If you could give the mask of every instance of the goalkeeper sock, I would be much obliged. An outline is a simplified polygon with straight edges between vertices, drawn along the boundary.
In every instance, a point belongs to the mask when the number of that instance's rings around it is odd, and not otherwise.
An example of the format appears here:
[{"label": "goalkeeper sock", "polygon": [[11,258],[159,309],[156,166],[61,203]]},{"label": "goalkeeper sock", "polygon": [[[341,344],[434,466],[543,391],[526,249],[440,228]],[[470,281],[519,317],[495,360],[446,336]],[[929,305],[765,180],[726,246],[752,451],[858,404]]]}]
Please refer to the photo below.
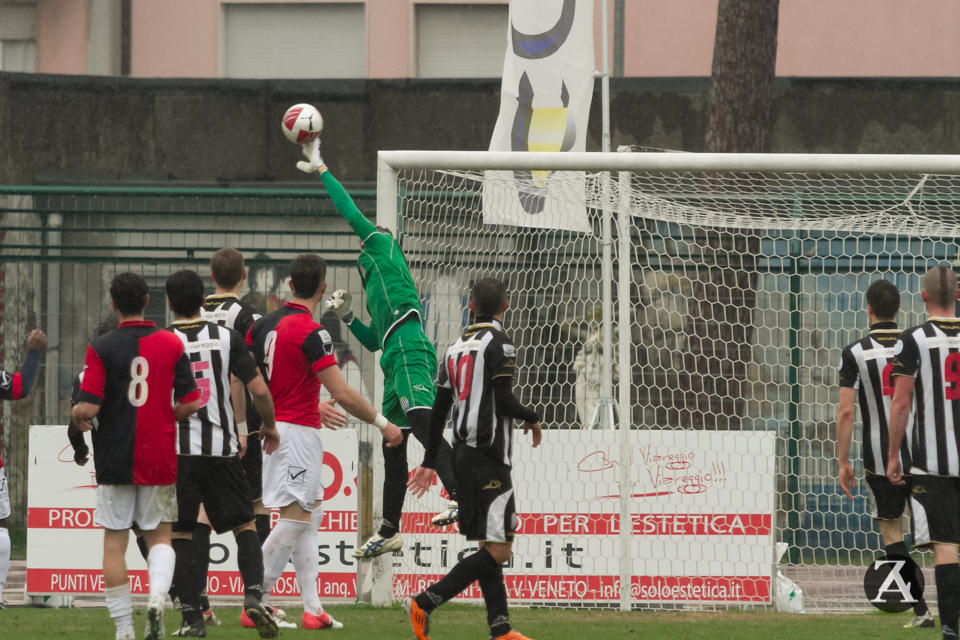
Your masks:
[{"label": "goalkeeper sock", "polygon": [[[457,501],[457,493],[455,476],[453,470],[452,448],[445,438],[441,441],[436,460],[436,473],[452,501]],[[405,412],[413,434],[426,448],[429,431],[431,409],[425,408],[415,408]]]},{"label": "goalkeeper sock", "polygon": [[270,533],[271,527],[270,518],[272,517],[268,514],[256,514],[255,519],[255,523],[258,537],[261,547]]},{"label": "goalkeeper sock", "polygon": [[937,589],[939,612],[944,639],[958,638],[957,622],[960,615],[960,563],[935,565],[935,577]]},{"label": "goalkeeper sock", "polygon": [[501,565],[496,565],[496,571],[492,567],[478,579],[487,610],[487,617],[491,638],[497,638],[511,632],[511,627],[508,614],[507,597]]},{"label": "goalkeeper sock", "polygon": [[407,489],[406,485],[408,474],[406,447],[410,429],[402,429],[404,439],[398,447],[387,447],[385,439],[382,444],[382,450],[384,463],[383,502],[381,524],[378,533],[385,538],[390,538],[399,531],[403,505]]},{"label": "goalkeeper sock", "polygon": [[423,592],[414,598],[420,608],[429,613],[464,590],[473,582],[493,572],[500,567],[486,549],[480,549],[475,553],[468,556],[456,564],[444,578],[429,587]]},{"label": "goalkeeper sock", "polygon": [[[908,558],[910,557],[905,542],[901,540],[901,541],[885,546],[885,552],[888,557],[901,557]],[[921,616],[927,613],[928,607],[922,595],[921,595],[920,599],[913,607],[914,615]]]}]

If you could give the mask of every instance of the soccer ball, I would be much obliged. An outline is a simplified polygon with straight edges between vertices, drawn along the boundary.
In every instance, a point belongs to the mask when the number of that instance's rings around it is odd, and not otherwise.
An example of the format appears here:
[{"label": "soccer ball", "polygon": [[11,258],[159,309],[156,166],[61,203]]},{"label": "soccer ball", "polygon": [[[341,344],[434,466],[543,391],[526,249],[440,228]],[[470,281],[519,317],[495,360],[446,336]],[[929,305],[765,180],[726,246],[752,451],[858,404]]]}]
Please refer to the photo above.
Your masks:
[{"label": "soccer ball", "polygon": [[311,142],[320,135],[323,125],[322,116],[316,108],[309,104],[302,103],[294,105],[287,109],[282,119],[282,130],[287,139],[296,144],[305,144]]}]

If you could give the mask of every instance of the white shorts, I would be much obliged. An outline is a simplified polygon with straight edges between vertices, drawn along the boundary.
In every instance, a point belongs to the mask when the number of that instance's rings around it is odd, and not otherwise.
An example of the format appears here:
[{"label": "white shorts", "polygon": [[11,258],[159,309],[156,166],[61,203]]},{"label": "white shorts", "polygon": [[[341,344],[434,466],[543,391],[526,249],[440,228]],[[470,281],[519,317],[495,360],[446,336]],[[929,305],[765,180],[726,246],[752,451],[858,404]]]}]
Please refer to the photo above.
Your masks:
[{"label": "white shorts", "polygon": [[96,507],[94,518],[96,524],[110,530],[125,530],[135,527],[143,531],[155,530],[161,522],[173,522],[177,520],[176,484],[155,486],[139,485],[116,485],[102,484],[97,486]]},{"label": "white shorts", "polygon": [[271,454],[263,453],[262,480],[262,498],[264,506],[270,508],[281,508],[297,502],[304,510],[309,512],[313,510],[315,502],[323,496],[322,476],[323,464],[323,445],[320,429],[283,422],[275,423],[280,436],[279,448]]},{"label": "white shorts", "polygon": [[0,466],[0,520],[7,518],[11,515],[11,507],[9,494],[9,490],[4,468]]}]

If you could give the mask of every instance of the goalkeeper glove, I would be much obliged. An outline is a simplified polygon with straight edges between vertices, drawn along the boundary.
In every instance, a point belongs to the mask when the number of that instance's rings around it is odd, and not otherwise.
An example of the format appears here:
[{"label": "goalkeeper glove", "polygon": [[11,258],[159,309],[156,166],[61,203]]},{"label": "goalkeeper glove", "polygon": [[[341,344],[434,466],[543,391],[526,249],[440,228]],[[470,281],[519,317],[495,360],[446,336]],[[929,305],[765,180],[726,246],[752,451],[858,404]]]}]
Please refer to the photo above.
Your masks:
[{"label": "goalkeeper glove", "polygon": [[352,297],[350,293],[342,289],[337,289],[325,302],[326,308],[335,314],[345,323],[349,325],[355,317],[351,308],[350,308]]},{"label": "goalkeeper glove", "polygon": [[320,155],[320,140],[316,137],[312,142],[301,145],[302,152],[309,162],[299,161],[296,164],[297,169],[306,173],[312,173],[316,172],[322,174],[328,170]]}]

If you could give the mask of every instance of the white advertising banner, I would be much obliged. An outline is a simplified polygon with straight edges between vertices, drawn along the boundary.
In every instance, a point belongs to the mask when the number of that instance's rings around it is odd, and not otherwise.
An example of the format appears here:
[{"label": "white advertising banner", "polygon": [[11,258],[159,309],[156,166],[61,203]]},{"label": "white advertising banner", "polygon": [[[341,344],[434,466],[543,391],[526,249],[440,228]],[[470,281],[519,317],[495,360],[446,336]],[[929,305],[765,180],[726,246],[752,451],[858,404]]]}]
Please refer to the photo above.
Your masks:
[{"label": "white advertising banner", "polygon": [[[619,600],[620,493],[629,492],[632,518],[632,567],[631,590],[634,602],[771,603],[774,548],[774,481],[775,433],[768,432],[631,431],[629,455],[621,455],[617,431],[546,431],[541,446],[534,449],[518,431],[515,441],[513,475],[519,522],[511,565],[504,570],[510,602],[615,602]],[[440,532],[429,524],[429,517],[445,504],[438,484],[422,500],[407,496],[403,556],[394,557],[394,592],[397,597],[419,591],[447,572],[457,560],[476,548],[458,535],[454,525]],[[421,460],[422,449],[411,439],[409,457],[413,466]],[[620,466],[630,465],[630,487],[620,487]],[[482,598],[476,583],[463,595],[467,599]]]},{"label": "white advertising banner", "polygon": [[[500,112],[490,144],[489,151],[585,151],[588,121],[594,81],[593,0],[511,0],[509,7],[510,29],[502,79]],[[583,172],[523,171],[485,171],[483,196],[484,223],[590,232],[585,203],[585,179]]]},{"label": "white advertising banner", "polygon": [[[31,426],[29,450],[30,461],[28,495],[27,594],[78,594],[102,592],[102,529],[94,524],[95,494],[96,483],[92,460],[82,467],[74,463],[66,426]],[[319,588],[322,599],[354,598],[356,593],[356,564],[351,555],[357,544],[357,439],[355,430],[324,431],[323,483],[325,488],[323,521],[317,536],[320,564]],[[235,542],[232,533],[211,535],[211,557],[208,585],[208,595],[243,595],[242,582],[237,566]],[[146,566],[131,536],[126,557],[132,593],[148,593]],[[273,590],[276,596],[299,596],[299,588],[291,565]]]}]

